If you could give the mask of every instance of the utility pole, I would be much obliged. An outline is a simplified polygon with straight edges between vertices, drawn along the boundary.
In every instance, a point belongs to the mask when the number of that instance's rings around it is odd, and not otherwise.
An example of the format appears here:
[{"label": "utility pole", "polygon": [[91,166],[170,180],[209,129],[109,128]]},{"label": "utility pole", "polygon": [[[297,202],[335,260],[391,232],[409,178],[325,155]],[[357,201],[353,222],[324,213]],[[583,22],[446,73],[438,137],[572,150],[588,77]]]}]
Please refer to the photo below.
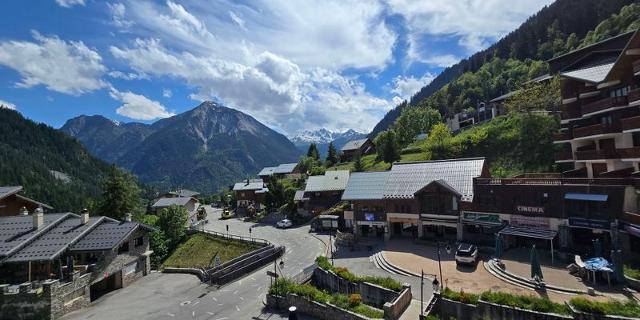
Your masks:
[{"label": "utility pole", "polygon": [[443,280],[441,264],[441,258],[440,247],[440,243],[438,240],[437,245],[437,253],[439,268],[440,277],[441,281],[440,282],[440,287],[442,293],[443,287]]},{"label": "utility pole", "polygon": [[424,272],[425,271],[421,270],[421,286],[420,297],[421,303],[420,308],[420,312],[421,320],[424,316],[424,302],[423,298],[424,282]]}]

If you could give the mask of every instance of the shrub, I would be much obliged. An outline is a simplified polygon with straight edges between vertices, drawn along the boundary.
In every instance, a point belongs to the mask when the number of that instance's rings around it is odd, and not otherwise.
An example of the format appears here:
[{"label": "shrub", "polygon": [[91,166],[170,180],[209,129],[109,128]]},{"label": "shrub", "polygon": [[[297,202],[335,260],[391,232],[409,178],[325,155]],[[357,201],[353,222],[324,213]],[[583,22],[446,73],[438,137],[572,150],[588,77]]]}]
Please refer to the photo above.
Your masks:
[{"label": "shrub", "polygon": [[570,310],[563,304],[555,303],[546,298],[543,298],[530,295],[515,295],[503,292],[484,291],[480,297],[484,301],[502,305],[541,312],[563,314],[570,314]]},{"label": "shrub", "polygon": [[351,294],[350,296],[349,294],[348,302],[351,307],[354,307],[362,303],[362,298],[360,294]]},{"label": "shrub", "polygon": [[477,305],[477,303],[479,298],[478,294],[466,293],[462,290],[458,292],[452,290],[447,287],[448,288],[445,288],[442,295],[446,298],[450,300],[461,302],[461,303]]},{"label": "shrub", "polygon": [[570,299],[570,304],[576,309],[583,312],[599,314],[615,315],[629,317],[640,317],[640,305],[630,300],[626,302],[611,300],[607,302],[602,302],[590,300],[583,297],[578,297]]},{"label": "shrub", "polygon": [[332,266],[328,259],[324,256],[320,256],[316,258],[316,262],[321,269],[329,271],[333,271],[336,275],[346,280],[357,283],[363,282],[367,282],[373,284],[398,292],[402,290],[402,284],[396,280],[389,277],[369,276],[359,276],[352,273],[345,267],[336,267]]},{"label": "shrub", "polygon": [[640,280],[640,270],[625,265],[624,268],[624,274],[628,277],[638,280]]}]

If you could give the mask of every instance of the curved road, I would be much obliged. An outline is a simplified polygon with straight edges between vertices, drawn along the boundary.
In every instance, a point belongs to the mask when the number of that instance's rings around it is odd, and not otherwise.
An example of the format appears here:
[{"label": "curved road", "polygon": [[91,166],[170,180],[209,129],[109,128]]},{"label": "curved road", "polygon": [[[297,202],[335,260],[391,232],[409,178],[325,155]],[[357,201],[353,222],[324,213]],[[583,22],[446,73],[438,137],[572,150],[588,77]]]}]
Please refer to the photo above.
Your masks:
[{"label": "curved road", "polygon": [[[126,288],[110,293],[88,307],[66,315],[63,319],[133,319],[137,320],[152,319],[211,319],[215,320],[248,319],[286,319],[286,314],[273,314],[264,309],[262,302],[269,287],[270,278],[266,274],[266,270],[273,270],[273,263],[255,272],[218,289],[202,284],[195,276],[178,274],[164,274],[155,272],[135,282]],[[309,225],[283,230],[274,228],[272,224],[244,222],[237,219],[219,220],[220,210],[212,209],[209,214],[209,223],[204,228],[220,232],[226,232],[226,226],[229,225],[229,232],[238,235],[249,236],[249,227],[251,227],[253,237],[266,239],[277,245],[284,245],[286,250],[282,272],[287,276],[294,276],[307,266],[313,263],[315,257],[326,252],[326,238],[322,240],[309,233]]]}]

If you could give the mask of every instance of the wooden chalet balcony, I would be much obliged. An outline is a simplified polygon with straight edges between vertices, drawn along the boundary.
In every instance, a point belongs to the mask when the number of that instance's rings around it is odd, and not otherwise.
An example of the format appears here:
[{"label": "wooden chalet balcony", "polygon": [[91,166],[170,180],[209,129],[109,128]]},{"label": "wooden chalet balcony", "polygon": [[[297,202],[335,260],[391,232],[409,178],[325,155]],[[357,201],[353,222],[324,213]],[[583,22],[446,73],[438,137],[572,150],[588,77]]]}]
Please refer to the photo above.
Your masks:
[{"label": "wooden chalet balcony", "polygon": [[576,160],[592,160],[609,159],[613,159],[620,158],[616,150],[586,150],[584,151],[576,151],[575,156]]},{"label": "wooden chalet balcony", "polygon": [[633,65],[633,68],[634,74],[640,72],[640,60],[636,60],[638,61],[634,61],[632,65]]},{"label": "wooden chalet balcony", "polygon": [[635,159],[640,158],[640,147],[633,147],[629,148],[625,148],[617,149],[617,152],[622,159]]},{"label": "wooden chalet balcony", "polygon": [[571,131],[561,131],[563,132],[558,132],[553,134],[553,137],[554,141],[561,141],[570,140],[574,137],[573,136]]},{"label": "wooden chalet balcony", "polygon": [[480,185],[590,185],[619,185],[640,186],[640,178],[635,177],[613,178],[580,178],[566,177],[564,178],[474,178],[475,184]]},{"label": "wooden chalet balcony", "polygon": [[584,127],[576,128],[573,129],[573,137],[576,138],[585,137],[603,134],[621,132],[621,127],[618,122],[618,124],[607,125],[603,124],[597,124]]},{"label": "wooden chalet balcony", "polygon": [[640,225],[640,213],[636,212],[623,212],[622,216],[620,218],[625,221],[631,223],[635,224]]},{"label": "wooden chalet balcony", "polygon": [[581,108],[577,102],[573,102],[573,103],[565,105],[561,105],[560,107],[561,115],[561,119],[574,119],[579,118],[582,116],[581,112]]},{"label": "wooden chalet balcony", "polygon": [[582,105],[581,111],[583,115],[599,111],[604,110],[615,107],[625,106],[628,104],[627,97],[609,97],[596,101]]},{"label": "wooden chalet balcony", "polygon": [[561,152],[556,152],[554,155],[554,160],[556,161],[560,161],[573,160],[573,156],[571,152],[569,151],[559,151]]},{"label": "wooden chalet balcony", "polygon": [[626,118],[621,120],[622,131],[623,130],[625,130],[640,129],[640,116],[636,116],[634,117]]},{"label": "wooden chalet balcony", "polygon": [[640,100],[640,88],[637,88],[630,91],[629,92],[627,98],[628,96],[628,102],[630,103],[635,102]]}]

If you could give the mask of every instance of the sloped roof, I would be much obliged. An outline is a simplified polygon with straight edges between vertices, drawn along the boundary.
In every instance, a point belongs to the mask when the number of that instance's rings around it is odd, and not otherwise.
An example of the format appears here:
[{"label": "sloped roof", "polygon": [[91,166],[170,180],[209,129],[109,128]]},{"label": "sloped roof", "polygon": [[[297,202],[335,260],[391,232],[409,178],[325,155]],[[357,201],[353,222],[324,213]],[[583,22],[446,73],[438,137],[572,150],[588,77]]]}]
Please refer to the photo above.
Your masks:
[{"label": "sloped roof", "polygon": [[277,167],[264,167],[258,174],[258,176],[262,177],[263,176],[271,176],[276,168]]},{"label": "sloped roof", "polygon": [[180,189],[180,190],[168,192],[171,194],[176,195],[180,197],[195,197],[199,195],[200,195],[200,193],[196,191],[185,189]]},{"label": "sloped roof", "polygon": [[387,179],[389,175],[389,172],[357,172],[350,175],[348,183],[341,200],[368,200],[383,199],[384,190]]},{"label": "sloped roof", "polygon": [[11,262],[36,261],[50,260],[54,259],[67,250],[77,245],[87,250],[105,250],[113,248],[108,246],[109,243],[114,244],[120,243],[135,228],[142,227],[146,230],[153,231],[151,227],[135,222],[122,222],[106,217],[90,217],[88,223],[82,223],[81,216],[71,213],[59,213],[55,214],[44,214],[44,224],[38,229],[33,229],[33,215],[0,217],[0,263]]},{"label": "sloped roof", "polygon": [[160,207],[167,207],[173,205],[182,206],[186,205],[189,201],[194,200],[193,198],[189,197],[176,197],[172,198],[160,198],[151,206],[155,208]]},{"label": "sloped roof", "polygon": [[270,176],[274,174],[287,174],[292,173],[295,169],[297,165],[297,163],[287,163],[285,164],[281,164],[277,166],[273,167],[266,167],[261,170],[257,175],[261,177],[266,176]]},{"label": "sloped roof", "polygon": [[314,176],[309,177],[305,188],[305,192],[310,192],[333,191],[344,190],[346,186],[349,179],[349,171],[345,170],[338,170],[334,171],[326,171],[324,175]]},{"label": "sloped roof", "polygon": [[441,179],[439,179],[433,181],[414,193],[414,195],[418,193],[422,190],[432,185],[436,184],[446,189],[450,192],[458,196],[463,196],[460,192],[450,185],[445,181]]},{"label": "sloped roof", "polygon": [[294,201],[304,201],[309,199],[307,198],[305,198],[304,195],[305,191],[303,190],[297,190],[295,193],[294,197]]},{"label": "sloped roof", "polygon": [[5,187],[0,187],[0,200],[9,196],[17,193],[23,190],[23,187],[21,186],[3,186]]},{"label": "sloped roof", "polygon": [[233,190],[236,191],[245,191],[256,190],[260,190],[264,187],[264,183],[262,179],[252,179],[247,182],[248,181],[239,182],[235,184]]},{"label": "sloped roof", "polygon": [[369,140],[368,138],[363,138],[365,139],[352,140],[346,143],[341,149],[343,151],[357,150]]},{"label": "sloped roof", "polygon": [[389,172],[389,176],[385,185],[383,197],[392,199],[397,198],[404,199],[413,198],[415,193],[432,182],[438,180],[442,180],[462,195],[462,201],[473,201],[473,178],[481,175],[484,165],[484,158],[466,158],[462,159],[441,160],[412,163],[395,163]]}]

